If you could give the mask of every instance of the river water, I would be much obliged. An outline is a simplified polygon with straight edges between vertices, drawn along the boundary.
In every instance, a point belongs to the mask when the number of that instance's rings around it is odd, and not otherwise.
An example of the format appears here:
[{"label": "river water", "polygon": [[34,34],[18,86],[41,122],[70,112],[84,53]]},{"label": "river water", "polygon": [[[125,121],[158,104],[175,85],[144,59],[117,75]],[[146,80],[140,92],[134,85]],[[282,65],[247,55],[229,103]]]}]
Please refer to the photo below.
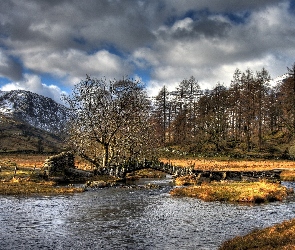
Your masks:
[{"label": "river water", "polygon": [[[17,196],[0,196],[0,249],[121,249],[157,249],[162,250],[167,249],[171,250],[192,249],[217,249],[223,241],[238,235],[245,234],[254,229],[266,227],[295,217],[295,198],[291,197],[283,202],[277,202],[261,205],[248,205],[230,204],[218,202],[205,202],[192,198],[173,198],[168,193],[171,188],[168,184],[169,179],[155,181],[154,182],[161,185],[160,189],[109,188],[92,190],[74,195],[25,197]],[[286,185],[295,187],[295,183],[283,183]]]}]

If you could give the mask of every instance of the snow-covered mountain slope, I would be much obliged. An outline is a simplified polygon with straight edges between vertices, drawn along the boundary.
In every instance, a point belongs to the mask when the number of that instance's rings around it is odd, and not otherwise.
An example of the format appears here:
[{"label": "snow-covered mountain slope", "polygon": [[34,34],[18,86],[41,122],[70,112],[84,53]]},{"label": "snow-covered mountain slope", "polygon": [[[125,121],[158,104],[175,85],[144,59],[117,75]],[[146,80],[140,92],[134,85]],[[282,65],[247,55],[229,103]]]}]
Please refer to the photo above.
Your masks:
[{"label": "snow-covered mountain slope", "polygon": [[66,107],[62,105],[57,103],[50,98],[45,97],[28,91],[20,90],[13,90],[11,91],[0,91],[0,115],[2,112],[3,115],[12,117],[23,122],[27,123],[32,126],[46,131],[52,133],[58,134],[64,129],[67,119],[68,115],[68,111]]}]

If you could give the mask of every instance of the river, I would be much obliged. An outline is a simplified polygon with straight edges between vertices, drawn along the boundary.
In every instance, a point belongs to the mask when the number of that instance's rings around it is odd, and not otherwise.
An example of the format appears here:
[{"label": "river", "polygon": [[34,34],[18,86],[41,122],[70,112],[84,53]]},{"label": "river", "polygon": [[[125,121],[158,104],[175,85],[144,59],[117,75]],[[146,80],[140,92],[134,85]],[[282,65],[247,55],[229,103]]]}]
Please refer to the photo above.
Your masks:
[{"label": "river", "polygon": [[[192,249],[217,249],[223,241],[238,235],[245,234],[254,229],[266,227],[295,217],[295,200],[292,196],[285,201],[259,205],[243,205],[218,202],[205,202],[192,198],[174,198],[168,194],[171,187],[168,179],[152,181],[161,185],[161,189],[150,189],[112,188],[98,189],[72,195],[23,197],[24,196],[0,196],[0,250],[23,249],[127,249],[157,249],[162,250],[167,249],[171,250]],[[286,185],[295,187],[295,183],[283,183]],[[141,180],[141,184],[148,180]]]}]

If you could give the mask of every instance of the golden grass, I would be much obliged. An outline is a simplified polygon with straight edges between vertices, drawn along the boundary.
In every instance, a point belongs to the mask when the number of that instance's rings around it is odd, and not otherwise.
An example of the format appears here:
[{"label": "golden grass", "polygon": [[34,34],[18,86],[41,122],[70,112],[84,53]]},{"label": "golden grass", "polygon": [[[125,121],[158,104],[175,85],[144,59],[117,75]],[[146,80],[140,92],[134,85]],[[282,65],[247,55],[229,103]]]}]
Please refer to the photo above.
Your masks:
[{"label": "golden grass", "polygon": [[32,167],[40,168],[42,167],[45,160],[46,159],[50,156],[48,155],[41,155],[21,154],[10,154],[8,155],[4,154],[0,154],[0,166],[15,166],[27,168],[34,168]]},{"label": "golden grass", "polygon": [[0,182],[0,195],[22,195],[43,194],[49,195],[66,194],[73,193],[82,192],[85,190],[82,188],[78,188],[66,186],[64,187],[57,187],[54,182],[45,181],[41,181],[37,182],[28,180],[13,178],[11,181],[7,182]]},{"label": "golden grass", "polygon": [[283,181],[295,181],[295,171],[291,171],[292,170],[288,171],[283,171],[280,175],[280,179]]},{"label": "golden grass", "polygon": [[196,185],[198,182],[195,176],[189,175],[185,176],[181,176],[176,178],[174,182],[176,184],[174,185],[181,186]]},{"label": "golden grass", "polygon": [[[162,158],[160,160],[166,163],[170,163],[177,166],[181,166],[185,167],[190,166],[194,166],[195,169],[202,170],[218,170],[227,171],[231,170],[240,171],[253,171],[277,169],[286,169],[295,170],[295,161],[279,160],[257,160],[253,161],[249,160],[235,160],[229,159],[227,160],[191,158],[187,159],[172,159]],[[50,155],[42,155],[20,154],[9,154],[11,155],[0,154],[0,166],[11,165],[17,165],[18,167],[41,168],[44,162]],[[79,157],[75,157],[75,164],[78,168],[87,170],[91,170],[92,168],[91,164]]]},{"label": "golden grass", "polygon": [[219,249],[220,250],[250,250],[254,249],[267,250],[288,250],[295,249],[295,219],[291,219],[293,220],[283,222],[283,223],[270,227],[260,230],[256,230],[245,236],[239,236],[232,239],[223,243]]},{"label": "golden grass", "polygon": [[172,164],[176,166],[181,166],[185,167],[192,166],[197,170],[210,170],[231,171],[229,170],[238,171],[259,171],[277,169],[286,169],[295,170],[295,161],[279,160],[254,160],[256,161],[248,160],[223,160],[197,159],[193,158],[189,159],[170,159],[162,158],[161,161]]},{"label": "golden grass", "polygon": [[[0,154],[0,166],[15,166],[15,165],[21,168],[34,168],[32,167],[41,168],[43,165],[45,160],[51,156],[52,155],[41,155],[35,154],[37,155],[31,154]],[[83,159],[79,157],[75,157],[75,166],[78,168],[85,170],[92,170],[92,167],[90,163]]]},{"label": "golden grass", "polygon": [[[39,176],[40,170],[45,160],[49,156],[43,155],[0,155],[0,164],[1,168],[0,175],[0,195],[21,195],[44,194],[49,195],[64,194],[80,192],[85,191],[81,188],[76,188],[67,186],[61,187],[56,186],[54,182],[45,181]],[[17,167],[16,173],[15,171],[15,167]],[[34,167],[37,170],[33,171]]]},{"label": "golden grass", "polygon": [[287,195],[293,191],[277,183],[271,183],[264,181],[258,182],[220,182],[204,183],[198,186],[197,185],[193,186],[175,188],[169,192],[172,196],[185,197],[195,197],[201,199],[205,201],[216,201],[239,202],[244,202],[257,203],[273,201],[280,201],[287,197]]}]

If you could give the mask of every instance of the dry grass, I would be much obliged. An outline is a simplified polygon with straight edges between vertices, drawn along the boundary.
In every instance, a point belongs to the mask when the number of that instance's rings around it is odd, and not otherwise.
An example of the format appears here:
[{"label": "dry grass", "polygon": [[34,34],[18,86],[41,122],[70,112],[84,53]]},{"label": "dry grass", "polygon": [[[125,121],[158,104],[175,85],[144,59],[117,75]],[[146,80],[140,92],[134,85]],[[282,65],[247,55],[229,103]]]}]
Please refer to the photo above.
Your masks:
[{"label": "dry grass", "polygon": [[295,249],[295,219],[284,222],[275,226],[260,230],[256,230],[245,236],[239,236],[222,244],[219,250],[250,250],[254,249],[267,250],[288,250]]},{"label": "dry grass", "polygon": [[67,186],[63,187],[57,187],[54,182],[44,181],[31,181],[28,179],[22,179],[14,178],[10,181],[0,182],[0,195],[22,195],[43,194],[49,195],[64,194],[75,193],[84,191],[84,189],[80,188],[76,188]]},{"label": "dry grass", "polygon": [[172,164],[176,166],[181,166],[185,167],[192,166],[197,170],[213,170],[228,171],[232,170],[237,171],[259,171],[277,169],[284,169],[295,170],[295,161],[279,160],[257,160],[253,161],[249,160],[220,160],[198,159],[193,158],[189,159],[167,159],[163,158],[161,161]]},{"label": "dry grass", "polygon": [[[42,155],[26,154],[0,154],[0,166],[16,166],[19,168],[31,168],[29,169],[36,168],[42,168],[43,165],[45,160],[51,156],[52,155],[45,155],[47,154]],[[75,166],[80,169],[85,170],[93,170],[93,168],[91,164],[85,160],[79,157],[75,157]]]},{"label": "dry grass", "polygon": [[[284,169],[295,170],[295,161],[271,160],[257,160],[253,161],[249,160],[248,161],[242,160],[221,160],[199,159],[192,158],[190,159],[168,159],[162,158],[161,161],[170,163],[177,166],[181,166],[185,167],[190,166],[194,166],[195,169],[202,170],[215,170],[226,171],[230,170],[241,171],[248,171],[278,169]],[[44,162],[50,155],[41,155],[21,154],[1,155],[0,153],[0,165],[11,165],[13,164],[19,167],[30,167],[30,168],[34,167],[38,168],[42,167]],[[86,161],[76,156],[75,165],[79,168],[87,170],[91,170],[92,166]]]},{"label": "dry grass", "polygon": [[284,181],[295,181],[295,171],[291,171],[292,170],[288,171],[283,171],[280,175],[281,180]]},{"label": "dry grass", "polygon": [[176,178],[174,183],[176,184],[174,185],[181,186],[195,185],[199,182],[198,181],[195,176],[191,175],[186,175],[188,176],[181,176]]},{"label": "dry grass", "polygon": [[26,168],[34,168],[32,167],[40,168],[42,167],[45,160],[46,159],[50,156],[48,155],[39,155],[23,154],[19,154],[1,155],[0,153],[0,166],[15,166]]},{"label": "dry grass", "polygon": [[180,196],[195,197],[201,199],[205,201],[216,201],[239,202],[244,202],[257,203],[273,201],[280,201],[284,199],[289,193],[293,191],[277,183],[271,183],[264,181],[258,182],[221,182],[203,183],[202,185],[177,188],[170,191],[171,196]]},{"label": "dry grass", "polygon": [[[39,177],[40,170],[46,158],[48,158],[48,155],[0,155],[0,164],[1,168],[0,175],[0,195],[20,195],[43,194],[49,195],[54,194],[61,194],[81,192],[84,190],[82,188],[66,187],[68,186],[60,187],[56,186],[54,182],[46,181]],[[15,172],[15,167],[18,169]],[[33,171],[34,167],[37,169]]]}]

